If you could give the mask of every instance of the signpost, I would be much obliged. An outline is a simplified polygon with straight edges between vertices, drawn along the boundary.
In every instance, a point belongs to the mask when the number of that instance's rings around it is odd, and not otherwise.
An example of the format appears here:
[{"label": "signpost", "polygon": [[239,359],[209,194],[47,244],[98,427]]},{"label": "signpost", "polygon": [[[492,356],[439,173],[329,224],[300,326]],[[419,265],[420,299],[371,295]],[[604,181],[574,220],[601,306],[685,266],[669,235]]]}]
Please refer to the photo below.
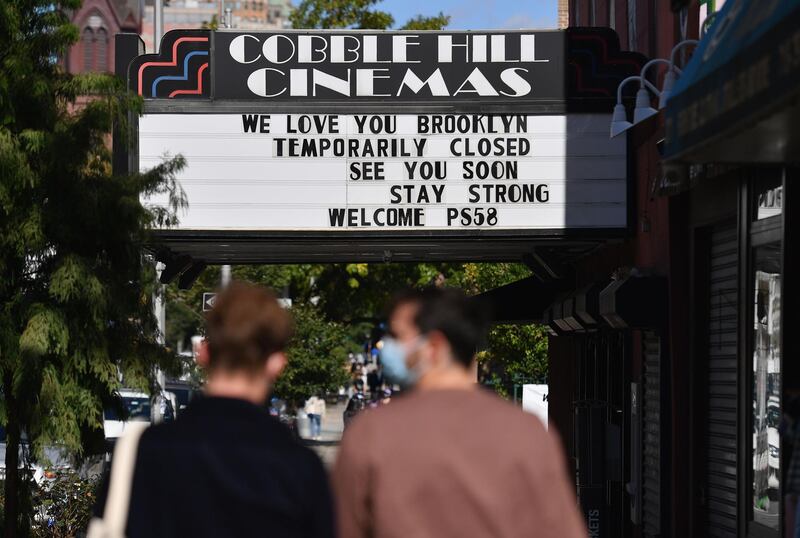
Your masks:
[{"label": "signpost", "polygon": [[203,295],[202,304],[202,308],[203,312],[211,311],[214,306],[216,299],[217,294],[212,292],[204,292]]},{"label": "signpost", "polygon": [[[542,422],[545,427],[548,428],[548,404],[549,386],[546,384],[526,384],[522,386],[522,409],[527,412],[536,415]],[[515,387],[515,398],[516,396],[516,385]]]}]

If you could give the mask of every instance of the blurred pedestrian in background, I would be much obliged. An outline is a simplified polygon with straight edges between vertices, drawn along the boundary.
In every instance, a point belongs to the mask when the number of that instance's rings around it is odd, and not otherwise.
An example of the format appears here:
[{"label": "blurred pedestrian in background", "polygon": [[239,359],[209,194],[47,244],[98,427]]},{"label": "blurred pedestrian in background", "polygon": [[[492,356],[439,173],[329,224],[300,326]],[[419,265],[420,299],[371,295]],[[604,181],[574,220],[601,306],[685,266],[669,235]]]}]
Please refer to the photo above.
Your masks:
[{"label": "blurred pedestrian in background", "polygon": [[432,289],[400,296],[390,309],[390,338],[384,341],[381,360],[386,380],[411,390],[391,403],[358,417],[345,433],[332,479],[337,498],[339,534],[345,538],[400,538],[430,536],[456,536],[460,538],[498,538],[532,536],[539,538],[574,538],[587,536],[567,474],[563,453],[558,442],[537,419],[479,387],[469,369],[487,326],[486,319],[461,291]]},{"label": "blurred pedestrian in background", "polygon": [[[284,350],[293,332],[291,316],[267,290],[247,284],[233,283],[218,295],[214,307],[207,316],[207,341],[198,356],[198,363],[208,368],[206,397],[193,400],[176,421],[148,428],[141,436],[135,463],[125,536],[132,538],[188,537],[231,538],[262,536],[290,538],[305,537],[327,538],[334,536],[332,500],[324,468],[314,452],[298,443],[287,429],[271,416],[265,405],[271,389],[287,363]],[[100,495],[95,516],[103,515],[108,483]]]},{"label": "blurred pedestrian in background", "polygon": [[352,393],[353,395],[361,393],[363,397],[365,391],[364,386],[364,380],[365,374],[363,374],[363,369],[360,364],[352,377]]},{"label": "blurred pedestrian in background", "polygon": [[357,392],[349,399],[344,412],[343,413],[343,417],[344,429],[346,430],[355,416],[356,416],[367,408],[367,403],[362,393]]},{"label": "blurred pedestrian in background", "polygon": [[379,396],[379,391],[382,381],[378,367],[376,364],[371,363],[367,367],[367,371],[366,378],[371,400],[378,400]]},{"label": "blurred pedestrian in background", "polygon": [[309,418],[311,427],[311,435],[314,440],[319,440],[321,435],[321,422],[326,412],[326,404],[324,399],[313,394],[305,403],[304,409]]}]

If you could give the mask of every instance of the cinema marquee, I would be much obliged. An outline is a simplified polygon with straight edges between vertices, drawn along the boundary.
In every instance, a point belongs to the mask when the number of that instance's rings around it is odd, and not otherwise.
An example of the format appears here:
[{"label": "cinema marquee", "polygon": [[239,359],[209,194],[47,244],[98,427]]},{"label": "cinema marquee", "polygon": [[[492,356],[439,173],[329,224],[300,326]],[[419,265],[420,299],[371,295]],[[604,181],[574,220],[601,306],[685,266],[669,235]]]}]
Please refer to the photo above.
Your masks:
[{"label": "cinema marquee", "polygon": [[582,242],[611,239],[628,233],[631,212],[626,141],[607,137],[612,85],[626,74],[623,62],[609,62],[609,52],[621,56],[599,31],[582,36],[559,31],[454,32],[305,31],[250,32],[186,30],[167,33],[158,54],[142,55],[139,36],[117,36],[117,71],[145,101],[143,117],[138,118],[135,146],[116,149],[117,167],[147,171],[168,156],[183,155],[188,164],[178,177],[190,203],[176,227],[157,232],[154,249],[211,263],[300,261],[518,259],[532,245],[557,239]]}]

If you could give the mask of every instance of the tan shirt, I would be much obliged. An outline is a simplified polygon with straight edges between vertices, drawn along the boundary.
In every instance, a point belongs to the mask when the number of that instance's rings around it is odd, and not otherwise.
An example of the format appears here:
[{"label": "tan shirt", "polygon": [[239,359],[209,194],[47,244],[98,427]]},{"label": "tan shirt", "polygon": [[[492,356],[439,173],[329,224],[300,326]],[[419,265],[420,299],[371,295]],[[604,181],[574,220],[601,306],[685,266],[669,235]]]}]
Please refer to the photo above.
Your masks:
[{"label": "tan shirt", "polygon": [[345,433],[333,475],[340,538],[439,538],[443,537],[508,538],[514,537],[575,538],[587,535],[566,470],[564,458],[557,440],[547,432],[539,420],[482,389],[415,392],[393,400],[390,405],[358,415]]}]

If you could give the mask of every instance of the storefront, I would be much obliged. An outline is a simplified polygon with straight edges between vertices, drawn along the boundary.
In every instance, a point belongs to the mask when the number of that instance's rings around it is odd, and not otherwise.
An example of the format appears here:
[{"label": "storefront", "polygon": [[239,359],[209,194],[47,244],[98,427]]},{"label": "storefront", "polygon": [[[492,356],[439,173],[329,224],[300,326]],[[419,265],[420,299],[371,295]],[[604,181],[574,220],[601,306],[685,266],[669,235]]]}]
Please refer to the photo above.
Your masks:
[{"label": "storefront", "polygon": [[[627,134],[635,187],[632,234],[617,244],[608,244],[574,261],[544,316],[553,333],[550,343],[550,420],[560,432],[574,469],[578,494],[593,536],[673,537],[793,537],[791,509],[786,507],[786,472],[793,447],[781,434],[789,404],[800,392],[800,366],[792,337],[799,296],[791,276],[798,268],[795,197],[800,149],[800,100],[800,7],[796,2],[728,0],[682,70],[664,110],[635,125]],[[664,58],[677,43],[695,36],[673,35],[670,24],[652,34],[664,37]]]},{"label": "storefront", "polygon": [[[551,397],[552,419],[564,438],[567,451],[573,464],[578,497],[592,536],[603,537],[635,536],[634,528],[644,536],[669,536],[671,505],[669,494],[671,481],[667,466],[670,459],[669,354],[669,335],[667,313],[667,280],[660,276],[618,271],[609,280],[597,279],[557,298],[546,311],[544,321],[551,328],[553,336],[550,340],[550,394],[562,396]],[[608,270],[596,258],[577,267],[582,269],[594,268],[592,279]],[[613,264],[614,256],[600,255]],[[564,397],[568,384],[572,390]]]},{"label": "storefront", "polygon": [[783,331],[793,299],[783,277],[791,266],[785,242],[788,234],[784,186],[792,170],[783,167],[747,166],[705,181],[690,191],[690,215],[692,300],[692,369],[687,378],[691,387],[691,421],[695,448],[691,465],[695,483],[696,528],[698,535],[739,536],[778,536],[781,523],[781,476],[788,461],[778,433],[785,394],[793,388],[785,376]]},{"label": "storefront", "polygon": [[688,198],[690,305],[691,371],[674,373],[676,381],[687,381],[690,414],[674,427],[689,427],[692,449],[687,466],[691,480],[691,513],[694,535],[731,537],[794,536],[786,526],[785,479],[792,448],[779,433],[786,403],[797,395],[800,384],[793,329],[799,303],[796,286],[791,277],[797,267],[797,246],[789,238],[797,236],[797,218],[793,214],[800,133],[794,122],[799,113],[796,99],[800,93],[800,9],[795,1],[748,2],[730,0],[719,14],[682,75],[667,105],[665,158],[658,184],[661,194]]}]

